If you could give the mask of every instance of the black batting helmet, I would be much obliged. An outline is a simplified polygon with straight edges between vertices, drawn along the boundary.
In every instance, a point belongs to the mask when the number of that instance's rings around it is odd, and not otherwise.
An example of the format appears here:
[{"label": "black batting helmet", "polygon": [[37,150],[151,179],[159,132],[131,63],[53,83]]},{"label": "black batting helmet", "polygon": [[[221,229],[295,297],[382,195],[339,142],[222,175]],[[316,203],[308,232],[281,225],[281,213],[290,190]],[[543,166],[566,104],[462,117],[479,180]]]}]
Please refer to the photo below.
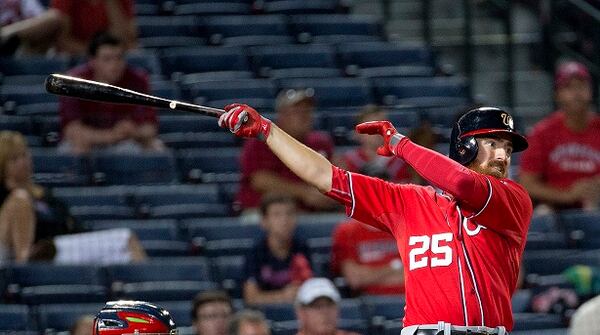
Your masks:
[{"label": "black batting helmet", "polygon": [[499,108],[491,107],[480,107],[467,112],[456,121],[453,127],[451,135],[450,144],[449,157],[463,165],[469,164],[477,157],[478,147],[475,137],[487,134],[495,134],[502,133],[510,135],[513,147],[513,152],[517,152],[525,150],[528,146],[526,138],[515,131],[513,119],[509,113]]}]

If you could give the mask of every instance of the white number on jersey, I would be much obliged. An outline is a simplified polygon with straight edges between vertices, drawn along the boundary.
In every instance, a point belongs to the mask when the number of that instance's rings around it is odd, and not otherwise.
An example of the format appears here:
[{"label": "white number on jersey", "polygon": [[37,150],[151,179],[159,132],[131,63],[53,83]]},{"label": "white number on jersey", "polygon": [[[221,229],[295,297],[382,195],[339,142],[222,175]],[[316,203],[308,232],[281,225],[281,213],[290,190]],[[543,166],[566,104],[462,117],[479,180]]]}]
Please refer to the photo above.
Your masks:
[{"label": "white number on jersey", "polygon": [[[411,270],[426,267],[429,265],[432,267],[447,266],[452,263],[452,250],[448,243],[451,242],[453,237],[452,233],[441,233],[432,235],[431,237],[426,235],[418,236],[411,236],[409,239],[409,246],[416,246],[409,251],[409,270]],[[434,254],[429,263],[429,257],[424,255],[429,249]]]}]

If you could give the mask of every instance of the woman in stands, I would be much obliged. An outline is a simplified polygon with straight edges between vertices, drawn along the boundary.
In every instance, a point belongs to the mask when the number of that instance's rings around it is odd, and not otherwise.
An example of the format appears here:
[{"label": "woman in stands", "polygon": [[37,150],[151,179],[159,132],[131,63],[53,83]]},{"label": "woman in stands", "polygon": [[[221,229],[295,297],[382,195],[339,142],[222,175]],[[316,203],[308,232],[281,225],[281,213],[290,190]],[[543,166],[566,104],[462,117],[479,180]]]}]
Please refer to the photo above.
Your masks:
[{"label": "woman in stands", "polygon": [[32,163],[31,154],[25,139],[20,133],[12,131],[0,131],[0,264],[7,261],[25,262],[29,260],[53,260],[57,263],[85,263],[95,259],[104,263],[126,263],[130,261],[140,261],[146,258],[145,252],[134,233],[128,229],[111,229],[86,233],[70,234],[79,231],[74,219],[70,215],[66,206],[52,195],[50,191],[32,181]]}]

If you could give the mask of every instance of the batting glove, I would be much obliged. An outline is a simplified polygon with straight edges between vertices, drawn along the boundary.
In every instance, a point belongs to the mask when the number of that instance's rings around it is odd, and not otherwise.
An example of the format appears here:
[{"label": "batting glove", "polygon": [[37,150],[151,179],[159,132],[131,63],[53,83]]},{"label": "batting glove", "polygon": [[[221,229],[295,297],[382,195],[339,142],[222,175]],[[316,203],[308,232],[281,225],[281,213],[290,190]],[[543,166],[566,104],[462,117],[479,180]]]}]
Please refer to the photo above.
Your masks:
[{"label": "batting glove", "polygon": [[397,154],[397,150],[400,142],[406,138],[405,136],[397,132],[393,125],[388,121],[372,121],[359,124],[356,127],[356,131],[361,134],[376,135],[381,135],[385,143],[377,149],[377,154],[384,156],[393,156]]},{"label": "batting glove", "polygon": [[248,105],[240,104],[231,104],[224,108],[226,112],[220,116],[218,123],[220,127],[228,129],[237,136],[242,137],[252,137],[257,138],[262,141],[265,141],[269,135],[271,127],[271,121],[263,117],[254,109]]}]

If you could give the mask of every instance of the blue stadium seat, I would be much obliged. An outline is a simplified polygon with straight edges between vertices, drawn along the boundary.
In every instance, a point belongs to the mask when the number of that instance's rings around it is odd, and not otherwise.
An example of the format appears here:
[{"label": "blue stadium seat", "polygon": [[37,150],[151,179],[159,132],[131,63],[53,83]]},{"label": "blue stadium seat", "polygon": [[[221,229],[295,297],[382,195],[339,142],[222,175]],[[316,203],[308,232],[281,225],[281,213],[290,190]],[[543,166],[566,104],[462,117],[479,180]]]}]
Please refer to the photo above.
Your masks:
[{"label": "blue stadium seat", "polygon": [[[531,313],[514,313],[514,326],[513,331],[534,330],[536,329],[541,330],[561,328],[565,326],[560,315],[553,314]],[[511,332],[512,335],[515,332]]]},{"label": "blue stadium seat", "polygon": [[0,57],[0,68],[2,69],[2,73],[7,76],[18,75],[45,75],[53,73],[61,73],[67,70],[69,66],[69,59],[64,57],[58,57],[48,58],[40,56],[31,56],[29,57],[23,57],[16,58]]},{"label": "blue stadium seat", "polygon": [[138,203],[148,207],[151,218],[161,218],[182,219],[196,217],[206,217],[227,216],[229,213],[229,206],[223,203],[217,185],[170,185],[168,186],[149,186],[139,187],[136,191],[136,199]]},{"label": "blue stadium seat", "polygon": [[74,187],[54,188],[53,195],[65,202],[70,209],[71,214],[82,221],[89,220],[114,219],[130,219],[134,218],[136,214],[134,208],[132,193],[131,189],[123,186],[115,186],[113,187]]},{"label": "blue stadium seat", "polygon": [[83,223],[86,228],[92,231],[117,228],[129,228],[135,233],[138,239],[142,241],[147,240],[156,240],[177,241],[182,239],[182,234],[179,229],[177,221],[170,219],[155,219],[153,220],[101,220],[87,221]]},{"label": "blue stadium seat", "polygon": [[55,149],[33,149],[32,154],[34,173],[33,177],[36,182],[49,187],[62,186],[82,186],[88,184],[91,180],[89,165],[86,157],[57,152]]},{"label": "blue stadium seat", "polygon": [[567,239],[565,234],[560,232],[554,232],[545,233],[541,232],[529,231],[528,233],[526,245],[526,250],[557,249],[564,249],[568,247]]},{"label": "blue stadium seat", "polygon": [[316,223],[310,223],[298,224],[295,235],[302,240],[306,240],[310,238],[327,237],[331,237],[334,229],[340,221],[333,223],[328,222]]},{"label": "blue stadium seat", "polygon": [[70,330],[75,321],[84,316],[94,316],[104,307],[105,303],[72,303],[71,304],[51,303],[38,306],[39,329],[43,330],[54,331],[58,332]]},{"label": "blue stadium seat", "polygon": [[15,106],[15,114],[25,116],[54,116],[58,115],[59,105],[58,100],[53,102],[30,103],[23,105]]},{"label": "blue stadium seat", "polygon": [[206,132],[217,132],[222,131],[215,119],[197,115],[173,115],[161,114],[159,117],[159,134],[174,133],[183,133]]},{"label": "blue stadium seat", "polygon": [[234,1],[230,2],[201,2],[181,4],[175,6],[174,13],[176,16],[185,15],[209,16],[218,15],[237,15],[252,14],[252,5],[248,3],[241,3]]},{"label": "blue stadium seat", "polygon": [[513,295],[511,300],[513,313],[522,313],[526,312],[529,308],[532,295],[532,291],[529,289],[519,289]]},{"label": "blue stadium seat", "polygon": [[229,133],[224,132],[222,130],[214,132],[185,132],[169,133],[160,135],[160,138],[168,148],[179,150],[192,149],[219,148],[237,146],[239,143],[239,139]]},{"label": "blue stadium seat", "polygon": [[240,168],[239,166],[240,148],[220,148],[209,150],[205,149],[200,149],[180,150],[178,154],[178,165],[180,172],[181,179],[195,182],[199,181],[206,182],[234,182],[240,180]]},{"label": "blue stadium seat", "polygon": [[564,211],[560,213],[560,223],[576,241],[578,246],[585,249],[593,249],[600,248],[600,237],[598,237],[600,232],[600,211],[587,212],[579,210],[571,210],[569,211]]},{"label": "blue stadium seat", "polygon": [[12,305],[0,304],[0,332],[10,331],[11,334],[13,331],[17,331],[34,330],[35,328],[33,321],[30,318],[29,307],[25,305],[18,305],[16,304]]},{"label": "blue stadium seat", "polygon": [[363,106],[374,101],[368,81],[356,78],[308,78],[304,79],[282,79],[278,80],[278,85],[281,89],[292,88],[310,88],[314,89],[314,95],[319,108]]},{"label": "blue stadium seat", "polygon": [[175,72],[188,73],[213,72],[250,72],[250,68],[246,56],[243,51],[238,48],[231,48],[225,47],[215,48],[203,47],[191,48],[171,48],[164,51],[161,58],[161,62],[164,74],[168,75]]},{"label": "blue stadium seat", "polygon": [[468,92],[468,83],[464,78],[456,77],[436,77],[432,78],[408,78],[404,79],[390,78],[382,78],[373,82],[374,88],[379,101],[387,105],[403,104],[422,105],[455,105],[466,104],[470,99]]},{"label": "blue stadium seat", "polygon": [[155,52],[143,51],[137,51],[130,53],[126,56],[127,62],[133,66],[141,68],[148,72],[149,74],[158,75],[162,73],[160,66],[159,58]]},{"label": "blue stadium seat", "polygon": [[228,292],[231,297],[236,298],[242,298],[243,282],[245,279],[245,274],[243,270],[245,266],[246,257],[242,255],[236,256],[222,256],[212,257],[211,261],[214,271],[214,277],[219,284]]},{"label": "blue stadium seat", "polygon": [[168,257],[159,259],[153,259],[143,263],[116,265],[110,265],[106,267],[108,272],[110,282],[115,286],[115,283],[135,283],[150,282],[173,281],[211,281],[212,279],[209,263],[206,259],[198,257],[180,258],[173,258]]},{"label": "blue stadium seat", "polygon": [[511,332],[512,335],[569,335],[569,329],[567,328],[554,328],[552,329],[547,329],[529,330],[525,330],[519,331],[519,330]]},{"label": "blue stadium seat", "polygon": [[[176,83],[170,80],[163,80],[159,81],[152,81],[150,85],[150,90],[151,94],[168,99],[173,100],[180,99],[181,95],[180,89]],[[169,114],[173,112],[169,110]]]},{"label": "blue stadium seat", "polygon": [[190,300],[185,300],[183,301],[156,301],[155,303],[160,306],[164,308],[170,312],[171,316],[178,327],[180,331],[180,334],[182,334],[182,327],[190,327],[192,324],[191,311],[192,313],[192,304]]},{"label": "blue stadium seat", "polygon": [[362,69],[369,68],[388,67],[388,70],[394,71],[391,67],[402,65],[417,65],[426,66],[432,68],[435,66],[433,55],[430,49],[421,44],[406,44],[387,42],[371,42],[367,43],[351,43],[341,44],[337,46],[338,53],[341,61],[344,66],[357,66]]},{"label": "blue stadium seat", "polygon": [[285,303],[281,303],[277,304],[266,304],[254,306],[251,307],[257,309],[264,313],[265,317],[269,320],[277,322],[278,321],[294,320],[296,318],[293,304]]},{"label": "blue stadium seat", "polygon": [[379,324],[383,322],[391,320],[400,321],[404,315],[404,310],[406,303],[405,299],[403,295],[392,295],[390,296],[364,296],[361,298],[372,324]]},{"label": "blue stadium seat", "polygon": [[154,282],[132,283],[123,284],[120,290],[116,293],[120,298],[134,300],[157,301],[169,301],[186,300],[190,301],[199,293],[204,291],[215,290],[219,288],[217,283],[209,281],[156,281]]},{"label": "blue stadium seat", "polygon": [[47,77],[47,74],[26,74],[22,75],[6,75],[1,78],[1,82],[5,84],[16,85],[38,85],[44,83]]},{"label": "blue stadium seat", "polygon": [[107,152],[97,152],[92,157],[92,163],[94,176],[107,185],[123,185],[146,184],[166,184],[175,182],[177,178],[176,172],[175,159],[172,153],[168,152],[159,153],[119,154]]},{"label": "blue stadium seat", "polygon": [[9,268],[8,274],[9,282],[14,293],[19,300],[28,304],[93,302],[104,301],[108,295],[108,291],[106,288],[105,274],[100,266],[82,265],[58,265],[43,263],[38,264],[16,265]]},{"label": "blue stadium seat", "polygon": [[267,77],[278,78],[301,77],[300,74],[304,73],[303,77],[334,77],[343,75],[341,70],[337,68],[335,50],[332,46],[326,45],[280,45],[276,46],[270,46],[254,47],[250,49],[251,60],[257,72],[262,76]]},{"label": "blue stadium seat", "polygon": [[200,36],[197,27],[197,19],[192,16],[181,16],[177,17],[167,16],[144,16],[136,18],[139,34],[140,42],[143,46],[147,38],[164,37],[170,38],[179,36],[192,37]]},{"label": "blue stadium seat", "polygon": [[157,257],[173,257],[192,256],[192,247],[190,243],[182,241],[156,240],[142,240],[141,244],[147,255],[147,256],[152,258]]},{"label": "blue stadium seat", "polygon": [[0,103],[5,103],[10,102],[16,104],[16,106],[38,103],[45,103],[58,102],[58,98],[56,95],[47,93],[42,83],[34,85],[3,85],[0,91]]},{"label": "blue stadium seat", "polygon": [[220,44],[236,46],[245,45],[247,46],[252,45],[278,44],[293,43],[292,38],[289,33],[285,16],[281,15],[272,15],[240,16],[231,15],[229,16],[214,16],[203,18],[199,23],[201,28],[209,38],[212,44]]},{"label": "blue stadium seat", "polygon": [[[264,79],[241,79],[239,80],[218,81],[206,82],[201,82],[193,84],[188,87],[190,98],[203,97],[208,101],[213,101],[212,105],[220,107],[224,106],[226,101],[238,101],[243,98],[260,99],[275,99],[276,89],[274,84],[268,80]],[[214,101],[222,101],[217,106]]]},{"label": "blue stadium seat", "polygon": [[262,10],[267,13],[274,13],[290,15],[307,14],[334,14],[340,9],[338,5],[340,1],[338,0],[266,0],[262,6]]},{"label": "blue stadium seat", "polygon": [[529,250],[523,254],[523,261],[528,273],[532,273],[542,275],[558,274],[560,273],[569,267],[577,264],[595,266],[600,266],[600,254],[595,250],[585,252],[583,251],[575,251],[571,249],[559,249],[557,250]]},{"label": "blue stadium seat", "polygon": [[293,32],[297,34],[299,41],[304,42],[312,41],[314,43],[337,43],[340,41],[377,41],[382,39],[383,33],[383,29],[381,23],[377,18],[372,16],[323,14],[325,15],[297,15],[290,18],[291,27]]},{"label": "blue stadium seat", "polygon": [[226,221],[212,220],[187,220],[183,222],[188,231],[190,237],[193,241],[194,245],[204,254],[208,256],[235,255],[244,255],[253,249],[254,245],[263,235],[262,229],[257,225],[242,225],[236,222],[238,218]]},{"label": "blue stadium seat", "polygon": [[3,115],[0,119],[0,129],[5,130],[10,130],[18,132],[24,135],[28,135],[32,133],[33,126],[32,125],[31,118],[22,116]]}]

